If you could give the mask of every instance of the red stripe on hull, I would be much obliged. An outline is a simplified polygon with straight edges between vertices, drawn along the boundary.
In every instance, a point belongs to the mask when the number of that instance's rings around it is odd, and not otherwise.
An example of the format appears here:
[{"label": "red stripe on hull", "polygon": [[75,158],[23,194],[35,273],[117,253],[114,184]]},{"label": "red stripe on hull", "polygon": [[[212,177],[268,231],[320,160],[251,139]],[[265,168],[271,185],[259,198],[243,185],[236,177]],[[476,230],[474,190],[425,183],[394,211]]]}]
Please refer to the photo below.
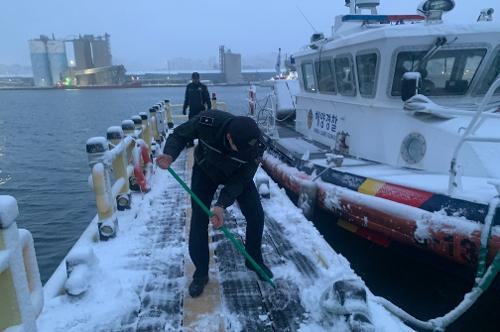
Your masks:
[{"label": "red stripe on hull", "polygon": [[[392,186],[375,197],[363,194],[344,188],[325,183],[321,183],[318,187],[318,191],[316,197],[318,206],[336,215],[365,230],[369,233],[377,233],[384,237],[422,249],[431,251],[450,260],[476,268],[480,244],[480,227],[476,222],[465,221],[477,229],[469,234],[465,234],[455,231],[454,219],[450,217],[443,217],[444,221],[439,221],[438,227],[429,228],[427,239],[418,243],[414,236],[417,228],[417,221],[405,216],[401,212],[397,213],[397,209],[403,204],[409,208],[418,210],[424,216],[430,216],[434,214],[417,208],[427,199],[427,193],[423,192],[417,195],[407,188]],[[297,194],[301,192],[301,187],[314,185],[310,176],[276,160],[265,158],[263,162],[263,166],[271,177],[281,185]],[[492,260],[500,248],[500,237],[494,234],[489,242],[488,261]],[[363,196],[373,199],[381,199],[380,203],[385,204],[385,211],[381,208],[377,208],[364,201]],[[334,204],[327,191],[328,186],[350,194],[348,195],[336,195]],[[402,193],[403,198],[396,200],[398,188],[405,189]],[[387,212],[387,204],[394,204],[394,213]],[[355,195],[359,195],[360,199],[354,199]],[[357,234],[364,237],[363,234]]]},{"label": "red stripe on hull", "polygon": [[415,189],[412,189],[396,185],[386,183],[378,191],[375,196],[397,202],[403,204],[415,207],[420,207],[434,195],[431,193]]}]

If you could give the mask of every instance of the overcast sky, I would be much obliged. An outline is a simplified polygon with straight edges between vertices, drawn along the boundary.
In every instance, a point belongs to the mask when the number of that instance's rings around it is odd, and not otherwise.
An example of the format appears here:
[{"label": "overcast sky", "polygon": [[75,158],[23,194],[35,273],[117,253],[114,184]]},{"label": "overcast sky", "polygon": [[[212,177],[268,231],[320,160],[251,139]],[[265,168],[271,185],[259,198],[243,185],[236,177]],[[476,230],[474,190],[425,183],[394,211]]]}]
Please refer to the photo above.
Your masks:
[{"label": "overcast sky", "polygon": [[[223,44],[244,56],[273,52],[280,46],[285,52],[291,52],[306,44],[313,31],[297,9],[298,6],[317,29],[329,35],[335,15],[347,13],[343,0],[178,0],[86,0],[79,1],[62,0],[2,0],[0,6],[0,64],[15,64],[30,65],[30,60],[27,40],[43,34],[50,35],[54,33],[58,39],[80,34],[110,34],[114,62],[137,68],[155,68],[164,66],[169,58],[177,57],[206,58],[217,55],[219,45]],[[446,20],[456,22],[474,22],[482,8],[496,7],[500,16],[499,0],[456,0],[456,9],[445,16]],[[420,0],[383,0],[379,13],[404,14],[413,14]]]}]

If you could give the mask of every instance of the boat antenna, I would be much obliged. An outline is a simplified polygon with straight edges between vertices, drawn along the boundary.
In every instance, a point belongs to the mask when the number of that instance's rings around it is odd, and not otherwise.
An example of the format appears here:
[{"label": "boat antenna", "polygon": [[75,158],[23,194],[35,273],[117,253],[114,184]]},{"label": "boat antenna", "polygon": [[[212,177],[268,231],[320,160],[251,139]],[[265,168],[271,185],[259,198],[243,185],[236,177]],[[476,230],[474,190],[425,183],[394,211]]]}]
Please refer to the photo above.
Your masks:
[{"label": "boat antenna", "polygon": [[315,33],[319,33],[318,32],[315,28],[310,21],[299,7],[298,4],[296,7],[297,9],[301,14],[306,21],[311,27]]}]

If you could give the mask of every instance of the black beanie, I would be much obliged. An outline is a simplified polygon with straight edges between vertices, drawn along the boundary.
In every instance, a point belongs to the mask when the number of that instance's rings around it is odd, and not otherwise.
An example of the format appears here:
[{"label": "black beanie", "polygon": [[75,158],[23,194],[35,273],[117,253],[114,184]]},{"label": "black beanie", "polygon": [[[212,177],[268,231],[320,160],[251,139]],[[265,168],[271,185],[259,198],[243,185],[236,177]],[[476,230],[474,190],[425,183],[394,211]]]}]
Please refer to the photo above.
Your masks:
[{"label": "black beanie", "polygon": [[255,147],[262,135],[261,132],[256,123],[252,118],[245,116],[237,116],[233,119],[232,119],[229,125],[228,132],[231,136],[233,142],[239,150],[244,150],[253,147]]}]

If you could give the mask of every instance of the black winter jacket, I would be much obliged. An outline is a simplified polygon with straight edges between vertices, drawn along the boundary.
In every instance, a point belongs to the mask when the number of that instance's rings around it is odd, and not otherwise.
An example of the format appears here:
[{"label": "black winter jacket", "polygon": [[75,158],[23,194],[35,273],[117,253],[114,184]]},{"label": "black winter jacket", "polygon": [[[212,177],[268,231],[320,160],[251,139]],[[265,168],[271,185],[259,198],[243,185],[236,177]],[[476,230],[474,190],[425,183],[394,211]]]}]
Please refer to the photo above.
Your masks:
[{"label": "black winter jacket", "polygon": [[202,111],[211,109],[211,102],[207,86],[201,83],[189,83],[186,88],[184,101],[183,108],[183,114],[189,106],[189,116],[190,118],[195,116]]},{"label": "black winter jacket", "polygon": [[209,177],[216,183],[224,185],[216,204],[225,208],[233,204],[236,198],[241,194],[243,190],[253,179],[266,146],[260,143],[251,154],[232,151],[226,137],[228,125],[234,117],[231,113],[215,110],[203,112],[176,128],[168,138],[164,148],[164,153],[170,155],[175,160],[188,142],[198,138],[198,144],[195,150],[195,164]]}]

